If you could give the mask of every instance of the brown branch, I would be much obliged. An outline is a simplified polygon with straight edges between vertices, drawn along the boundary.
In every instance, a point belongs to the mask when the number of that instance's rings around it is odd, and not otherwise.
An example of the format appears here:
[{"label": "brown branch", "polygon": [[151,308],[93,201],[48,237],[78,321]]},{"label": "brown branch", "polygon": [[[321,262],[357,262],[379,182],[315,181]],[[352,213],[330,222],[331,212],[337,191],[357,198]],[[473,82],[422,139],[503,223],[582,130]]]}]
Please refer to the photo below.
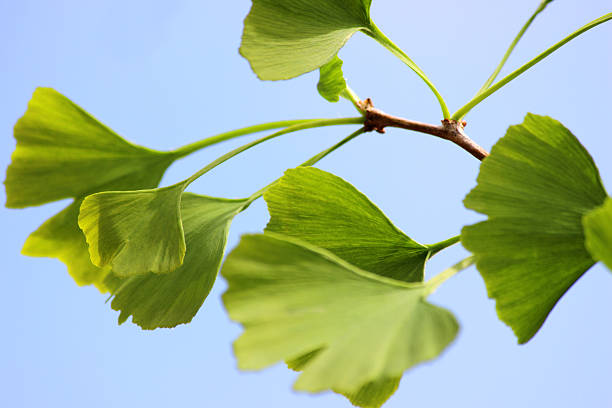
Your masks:
[{"label": "brown branch", "polygon": [[466,135],[463,129],[466,125],[466,121],[457,121],[449,119],[443,119],[441,125],[434,125],[406,119],[390,115],[378,109],[374,108],[372,102],[369,98],[361,102],[360,106],[365,113],[366,117],[364,124],[366,131],[376,131],[383,134],[385,127],[394,127],[401,128],[432,135],[453,142],[468,152],[479,160],[482,160],[490,154]]}]

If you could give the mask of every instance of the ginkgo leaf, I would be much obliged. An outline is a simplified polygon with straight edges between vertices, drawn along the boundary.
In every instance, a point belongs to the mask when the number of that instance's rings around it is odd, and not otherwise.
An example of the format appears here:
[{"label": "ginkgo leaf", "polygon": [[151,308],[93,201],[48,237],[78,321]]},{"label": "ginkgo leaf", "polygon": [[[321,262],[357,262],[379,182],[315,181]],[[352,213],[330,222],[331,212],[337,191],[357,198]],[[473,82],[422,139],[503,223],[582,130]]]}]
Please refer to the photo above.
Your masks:
[{"label": "ginkgo leaf", "polygon": [[606,197],[597,169],[589,154],[571,132],[553,118],[528,114],[523,124],[510,127],[504,137],[499,140],[481,166],[477,185],[467,196],[464,201],[466,207],[487,215],[489,220],[463,228],[461,236],[461,243],[476,256],[476,264],[486,284],[489,296],[495,299],[498,316],[513,329],[520,343],[525,343],[537,332],[556,303],[569,288],[594,262],[584,245],[584,235],[581,220],[586,213],[602,204]]},{"label": "ginkgo leaf", "polygon": [[110,266],[114,274],[124,277],[148,273],[167,273],[176,269],[182,264],[185,253],[185,240],[181,218],[180,205],[184,185],[177,185],[156,189],[121,192],[108,191],[94,194],[86,197],[81,205],[78,221],[88,244],[92,263],[98,267]]},{"label": "ginkgo leaf", "polygon": [[253,5],[245,21],[240,52],[250,63],[253,70],[260,79],[267,80],[289,79],[314,70],[329,62],[352,35],[359,30],[368,29],[372,24],[369,13],[371,0],[253,0]]},{"label": "ginkgo leaf", "polygon": [[93,284],[103,292],[108,288],[103,282],[108,274],[108,268],[99,268],[91,263],[85,239],[78,225],[78,212],[82,199],[88,194],[105,190],[129,190],[155,187],[174,158],[171,154],[151,150],[133,145],[124,140],[64,96],[50,88],[38,88],[34,93],[25,114],[17,123],[14,133],[17,143],[4,183],[7,195],[6,207],[22,207],[41,204],[67,197],[74,197],[74,202],[44,223],[27,239],[21,252],[28,256],[57,258],[67,265],[69,273],[79,285]]},{"label": "ginkgo leaf", "polygon": [[[353,405],[364,408],[378,408],[384,404],[395,392],[399,386],[401,377],[395,378],[384,378],[368,383],[355,392],[345,393],[335,390],[334,391],[345,396]],[[323,349],[318,349],[292,360],[287,361],[288,368],[296,371],[300,371]]]},{"label": "ginkgo leaf", "polygon": [[288,171],[264,195],[271,218],[265,230],[298,238],[330,251],[339,257],[360,268],[380,275],[406,281],[422,281],[425,261],[435,252],[429,248],[414,241],[394,226],[376,205],[350,184],[334,175],[313,167],[299,167]]},{"label": "ginkgo leaf", "polygon": [[327,251],[290,237],[272,233],[261,235],[246,235],[228,257],[221,272],[230,287],[222,297],[230,317],[243,325],[245,331],[233,345],[239,368],[251,370],[260,369],[283,360],[293,360],[319,349],[315,355],[299,367],[303,371],[294,385],[296,389],[313,392],[331,389],[341,393],[356,395],[370,383],[400,377],[404,371],[415,365],[435,358],[454,340],[458,330],[458,323],[449,311],[428,303],[425,299],[434,287],[427,283],[408,283],[387,278],[358,269]]},{"label": "ginkgo leaf", "polygon": [[111,268],[100,269],[91,263],[87,246],[82,231],[78,228],[77,220],[81,200],[77,200],[62,211],[49,219],[27,238],[21,251],[23,255],[35,257],[46,257],[57,258],[67,266],[68,272],[79,286],[94,284],[101,292],[106,292],[109,288],[103,283]]},{"label": "ginkgo leaf", "polygon": [[223,257],[230,223],[235,215],[241,212],[248,200],[232,200],[202,196],[184,192],[182,199],[181,210],[187,250],[183,264],[175,271],[165,274],[148,274],[131,277],[123,281],[114,293],[114,298],[111,305],[114,310],[121,311],[118,322],[123,323],[131,314],[133,322],[145,329],[153,329],[163,327],[173,327],[177,325],[190,322],[200,308],[212,287]]},{"label": "ginkgo leaf", "polygon": [[64,96],[51,88],[38,88],[29,103],[27,111],[14,127],[14,135],[17,142],[16,148],[11,157],[12,161],[7,170],[5,184],[7,198],[6,206],[10,208],[21,208],[45,203],[65,198],[79,198],[115,184],[140,184],[153,178],[149,173],[162,174],[175,158],[171,153],[160,152],[134,145],[123,139]]},{"label": "ginkgo leaf", "polygon": [[608,197],[603,205],[591,211],[584,216],[583,223],[586,239],[586,247],[594,259],[598,261],[602,261],[612,271],[612,198]]},{"label": "ginkgo leaf", "polygon": [[324,98],[330,102],[338,102],[340,98],[341,93],[346,89],[347,85],[343,75],[342,69],[343,61],[336,55],[331,61],[320,67],[319,71],[320,73],[320,78],[317,87],[319,94]]}]

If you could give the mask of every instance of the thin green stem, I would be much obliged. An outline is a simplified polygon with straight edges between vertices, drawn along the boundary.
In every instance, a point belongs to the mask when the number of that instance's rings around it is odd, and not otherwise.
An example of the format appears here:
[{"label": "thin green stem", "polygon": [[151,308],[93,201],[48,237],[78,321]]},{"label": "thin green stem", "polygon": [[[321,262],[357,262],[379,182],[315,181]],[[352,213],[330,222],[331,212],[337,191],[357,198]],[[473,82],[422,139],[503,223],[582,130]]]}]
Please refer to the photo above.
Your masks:
[{"label": "thin green stem", "polygon": [[360,114],[365,115],[365,113],[362,108],[360,104],[361,100],[360,99],[354,91],[347,85],[345,89],[340,93],[340,96],[350,101],[356,109]]},{"label": "thin green stem", "polygon": [[[315,164],[334,151],[341,147],[361,134],[365,133],[365,128],[360,128],[360,129],[352,133],[351,134],[332,146],[322,151],[309,159],[300,165],[299,167],[307,167],[311,166]],[[245,208],[249,206],[252,202],[261,197],[277,180],[276,180],[262,188],[253,194],[248,198],[248,202],[246,203]]]},{"label": "thin green stem", "polygon": [[426,284],[429,288],[428,289],[428,294],[433,293],[440,285],[453,276],[459,272],[465,269],[474,264],[475,260],[474,256],[469,256],[451,267],[446,269],[427,281]]},{"label": "thin green stem", "polygon": [[577,30],[539,55],[499,81],[482,93],[476,96],[469,102],[452,115],[452,120],[459,120],[465,116],[468,112],[485,99],[529,69],[567,43],[585,32],[607,21],[612,19],[612,13],[609,13],[591,22]]},{"label": "thin green stem", "polygon": [[274,133],[241,146],[221,156],[188,178],[174,185],[182,184],[183,189],[198,178],[212,169],[233,157],[259,144],[282,135],[302,130],[313,128],[329,126],[353,124],[363,124],[365,119],[362,117],[356,117],[352,118],[328,119],[320,119],[294,125]]},{"label": "thin green stem", "polygon": [[443,241],[434,244],[428,245],[427,246],[427,247],[430,251],[431,255],[433,255],[440,251],[445,249],[459,242],[460,240],[460,235],[458,235]]},{"label": "thin green stem", "polygon": [[491,75],[476,94],[478,95],[484,92],[493,82],[495,80],[519,41],[532,23],[535,19],[538,14],[541,13],[552,0],[542,0],[538,7],[527,21],[523,26],[519,32],[510,45],[499,64]]},{"label": "thin green stem", "polygon": [[250,134],[274,129],[283,128],[295,125],[310,122],[318,119],[300,119],[298,120],[290,120],[271,122],[247,127],[226,132],[197,141],[171,151],[177,158],[182,158],[196,151],[209,146],[238,137]]},{"label": "thin green stem", "polygon": [[409,67],[423,80],[435,95],[440,105],[444,119],[450,119],[450,113],[446,104],[441,95],[433,84],[425,74],[407,54],[387,37],[373,22],[370,27],[364,33],[368,35],[380,43]]}]

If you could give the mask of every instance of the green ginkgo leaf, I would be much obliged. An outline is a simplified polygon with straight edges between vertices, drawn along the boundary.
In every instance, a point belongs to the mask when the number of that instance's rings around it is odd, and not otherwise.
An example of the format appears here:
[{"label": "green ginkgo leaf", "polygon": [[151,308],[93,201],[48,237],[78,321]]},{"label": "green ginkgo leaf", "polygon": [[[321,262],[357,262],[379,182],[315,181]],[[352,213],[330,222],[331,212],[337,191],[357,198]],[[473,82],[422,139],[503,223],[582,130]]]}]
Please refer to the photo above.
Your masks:
[{"label": "green ginkgo leaf", "polygon": [[145,329],[153,329],[163,327],[171,327],[191,321],[205,300],[213,285],[224,254],[229,226],[234,216],[243,209],[248,200],[232,200],[201,196],[184,192],[181,202],[181,210],[187,250],[183,263],[178,269],[166,274],[156,274],[150,273],[125,279],[113,293],[114,297],[111,305],[114,310],[121,311],[118,322],[123,323],[131,314],[133,322]]},{"label": "green ginkgo leaf", "polygon": [[254,72],[263,80],[274,80],[289,79],[314,70],[329,62],[352,35],[359,30],[368,29],[372,24],[369,13],[371,0],[254,0],[249,14],[245,20],[240,53],[249,61]]},{"label": "green ginkgo leaf", "polygon": [[110,266],[114,274],[120,277],[124,277],[148,273],[167,273],[176,269],[182,264],[185,253],[185,240],[180,208],[181,196],[184,188],[181,184],[163,188],[125,192],[101,192],[86,197],[81,205],[79,217],[79,225],[86,237],[92,263],[99,267]]},{"label": "green ginkgo leaf", "polygon": [[64,96],[50,88],[38,88],[34,93],[25,114],[17,123],[14,130],[17,145],[8,168],[5,184],[7,198],[6,207],[18,208],[40,204],[68,197],[74,198],[74,202],[41,225],[26,241],[21,253],[29,256],[57,258],[67,265],[69,273],[79,285],[93,284],[102,291],[108,290],[104,282],[108,273],[108,268],[98,268],[90,262],[86,242],[77,222],[79,209],[82,199],[88,194],[105,190],[129,190],[155,187],[174,158],[171,154],[151,150],[133,145],[124,140]]},{"label": "green ginkgo leaf", "polygon": [[406,281],[423,281],[425,261],[436,251],[414,241],[394,226],[379,208],[353,186],[337,176],[312,167],[299,167],[288,171],[264,195],[271,218],[265,230],[298,238],[330,251],[346,261],[362,269],[384,276]]},{"label": "green ginkgo leaf", "polygon": [[342,70],[343,61],[336,55],[331,61],[320,67],[319,71],[320,73],[320,78],[317,87],[319,94],[324,98],[330,102],[338,102],[342,93],[347,87]]},{"label": "green ginkgo leaf", "polygon": [[12,161],[7,170],[5,184],[7,198],[6,207],[19,208],[47,203],[65,198],[78,198],[115,186],[129,186],[147,183],[153,178],[159,178],[176,157],[170,153],[160,152],[134,145],[123,139],[64,96],[51,88],[38,88],[29,103],[27,111],[14,127],[14,135],[18,144],[11,157]]},{"label": "green ginkgo leaf", "polygon": [[[355,392],[343,393],[337,390],[332,390],[345,396],[353,405],[364,408],[378,408],[384,404],[395,392],[399,386],[401,377],[388,379],[384,378],[368,383]],[[288,368],[296,371],[300,371],[323,349],[318,349],[292,360],[287,361]]]},{"label": "green ginkgo leaf", "polygon": [[67,266],[68,272],[79,286],[94,284],[101,292],[106,292],[109,288],[103,283],[110,270],[109,268],[99,268],[91,263],[87,246],[82,232],[78,226],[77,221],[81,200],[79,199],[71,204],[61,212],[49,219],[27,238],[21,251],[23,255],[35,257],[46,257],[57,258]]},{"label": "green ginkgo leaf", "polygon": [[294,366],[303,371],[295,384],[295,389],[313,392],[331,390],[352,395],[358,400],[360,391],[370,384],[400,377],[408,368],[436,357],[452,342],[458,332],[458,325],[451,312],[426,302],[426,297],[436,287],[428,283],[408,283],[387,278],[356,268],[329,252],[293,238],[273,233],[262,235],[246,235],[228,257],[221,272],[230,287],[222,297],[230,317],[243,325],[245,332],[234,342],[234,349],[240,368],[250,370],[260,369],[284,360],[292,361],[314,351],[318,351]]},{"label": "green ginkgo leaf", "polygon": [[591,211],[584,216],[583,223],[586,239],[586,247],[594,259],[603,262],[612,271],[612,198],[608,197],[603,205]]},{"label": "green ginkgo leaf", "polygon": [[486,284],[489,296],[495,299],[498,316],[513,329],[520,343],[525,343],[537,332],[556,303],[569,288],[595,262],[585,248],[582,217],[591,210],[601,205],[607,197],[597,169],[590,156],[574,135],[560,123],[552,118],[528,114],[522,124],[510,127],[504,137],[499,140],[481,166],[477,185],[467,196],[464,201],[466,207],[487,215],[489,220],[463,228],[461,236],[461,243],[476,256],[476,264]]}]

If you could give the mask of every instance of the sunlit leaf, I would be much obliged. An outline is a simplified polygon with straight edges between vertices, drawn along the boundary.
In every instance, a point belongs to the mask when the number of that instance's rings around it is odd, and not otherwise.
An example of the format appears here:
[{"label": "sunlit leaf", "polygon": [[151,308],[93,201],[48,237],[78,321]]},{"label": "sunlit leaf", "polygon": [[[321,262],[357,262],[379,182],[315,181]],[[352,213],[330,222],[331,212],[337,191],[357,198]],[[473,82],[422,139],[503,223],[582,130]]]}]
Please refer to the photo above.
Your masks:
[{"label": "sunlit leaf", "polygon": [[[399,385],[401,377],[391,379],[383,378],[379,380],[368,383],[355,392],[345,393],[335,390],[334,391],[347,397],[353,405],[364,408],[378,408],[384,404],[395,392]],[[288,368],[297,371],[301,371],[322,349],[318,349],[292,360],[287,361]]]},{"label": "sunlit leaf", "polygon": [[37,88],[25,114],[16,124],[14,133],[17,145],[8,168],[5,183],[7,198],[6,206],[16,208],[40,204],[68,197],[76,199],[67,208],[48,220],[28,238],[22,250],[24,255],[57,258],[67,265],[69,273],[79,285],[94,284],[103,292],[108,289],[103,282],[108,274],[108,268],[102,269],[90,264],[86,241],[77,224],[78,210],[84,196],[102,190],[128,190],[156,187],[173,158],[170,154],[155,151],[133,145],[124,140],[64,96],[50,88]]},{"label": "sunlit leaf", "polygon": [[76,223],[81,200],[77,200],[62,211],[49,219],[27,238],[21,251],[23,255],[35,257],[46,257],[57,258],[66,265],[69,273],[79,286],[93,284],[104,293],[108,289],[104,282],[110,268],[101,269],[91,263],[87,247],[83,234]]},{"label": "sunlit leaf", "polygon": [[126,279],[113,295],[112,308],[121,312],[119,322],[123,322],[132,314],[132,321],[145,329],[153,329],[161,327],[173,327],[179,324],[190,322],[201,306],[213,286],[224,252],[229,226],[234,216],[242,210],[247,200],[230,200],[183,193],[181,208],[187,251],[182,265],[175,271],[165,274],[148,274],[136,276]]},{"label": "sunlit leaf", "polygon": [[362,269],[381,275],[405,281],[422,281],[424,265],[430,254],[429,248],[414,241],[394,226],[388,218],[367,197],[341,178],[321,170],[310,167],[302,167],[285,171],[285,175],[264,194],[271,217],[266,230],[298,238],[330,251],[341,258]]},{"label": "sunlit leaf", "polygon": [[110,266],[114,274],[124,277],[148,273],[167,273],[176,269],[182,264],[185,253],[185,240],[181,218],[180,205],[183,189],[182,184],[158,189],[123,192],[101,192],[86,197],[82,203],[79,218],[79,225],[85,235],[89,248],[91,260],[98,267]]},{"label": "sunlit leaf", "polygon": [[406,369],[437,357],[454,339],[459,327],[452,314],[446,310],[428,303],[425,299],[432,288],[429,284],[400,282],[361,270],[347,263],[329,252],[293,238],[271,233],[245,236],[228,257],[222,269],[222,274],[227,280],[229,287],[223,298],[230,317],[244,326],[245,331],[233,345],[240,369],[258,370],[283,360],[294,360],[316,350],[321,350],[299,366],[302,372],[295,384],[295,389],[314,392],[332,389],[340,393],[354,395],[356,400],[361,399],[359,392],[371,383],[400,377]]},{"label": "sunlit leaf", "polygon": [[169,153],[159,152],[130,144],[58,92],[49,88],[38,88],[29,103],[27,111],[14,127],[14,134],[17,144],[7,171],[5,183],[7,198],[6,207],[20,208],[68,198],[79,198],[116,184],[120,186],[148,184],[152,178],[159,178],[175,158]]},{"label": "sunlit leaf", "polygon": [[569,288],[594,262],[584,245],[584,235],[581,221],[584,214],[601,205],[606,197],[597,169],[588,153],[575,137],[559,122],[548,117],[529,114],[521,125],[510,127],[506,135],[499,140],[481,166],[477,185],[467,196],[464,202],[466,207],[488,215],[488,220],[462,229],[461,241],[464,246],[476,255],[477,267],[484,279],[490,297],[495,299],[499,317],[513,329],[520,343],[526,342],[537,332],[556,303]]},{"label": "sunlit leaf", "polygon": [[321,96],[330,102],[338,102],[340,98],[340,94],[345,90],[347,85],[343,75],[342,68],[343,62],[337,55],[331,61],[320,67],[320,77],[317,88]]},{"label": "sunlit leaf", "polygon": [[245,22],[240,53],[248,59],[254,72],[262,79],[267,80],[289,79],[314,70],[329,62],[350,37],[357,31],[371,27],[369,12],[371,0],[253,0],[253,5]]},{"label": "sunlit leaf", "polygon": [[583,222],[586,239],[586,246],[593,258],[606,264],[609,269],[612,270],[612,198],[608,197],[603,206],[596,208],[585,215]]}]

